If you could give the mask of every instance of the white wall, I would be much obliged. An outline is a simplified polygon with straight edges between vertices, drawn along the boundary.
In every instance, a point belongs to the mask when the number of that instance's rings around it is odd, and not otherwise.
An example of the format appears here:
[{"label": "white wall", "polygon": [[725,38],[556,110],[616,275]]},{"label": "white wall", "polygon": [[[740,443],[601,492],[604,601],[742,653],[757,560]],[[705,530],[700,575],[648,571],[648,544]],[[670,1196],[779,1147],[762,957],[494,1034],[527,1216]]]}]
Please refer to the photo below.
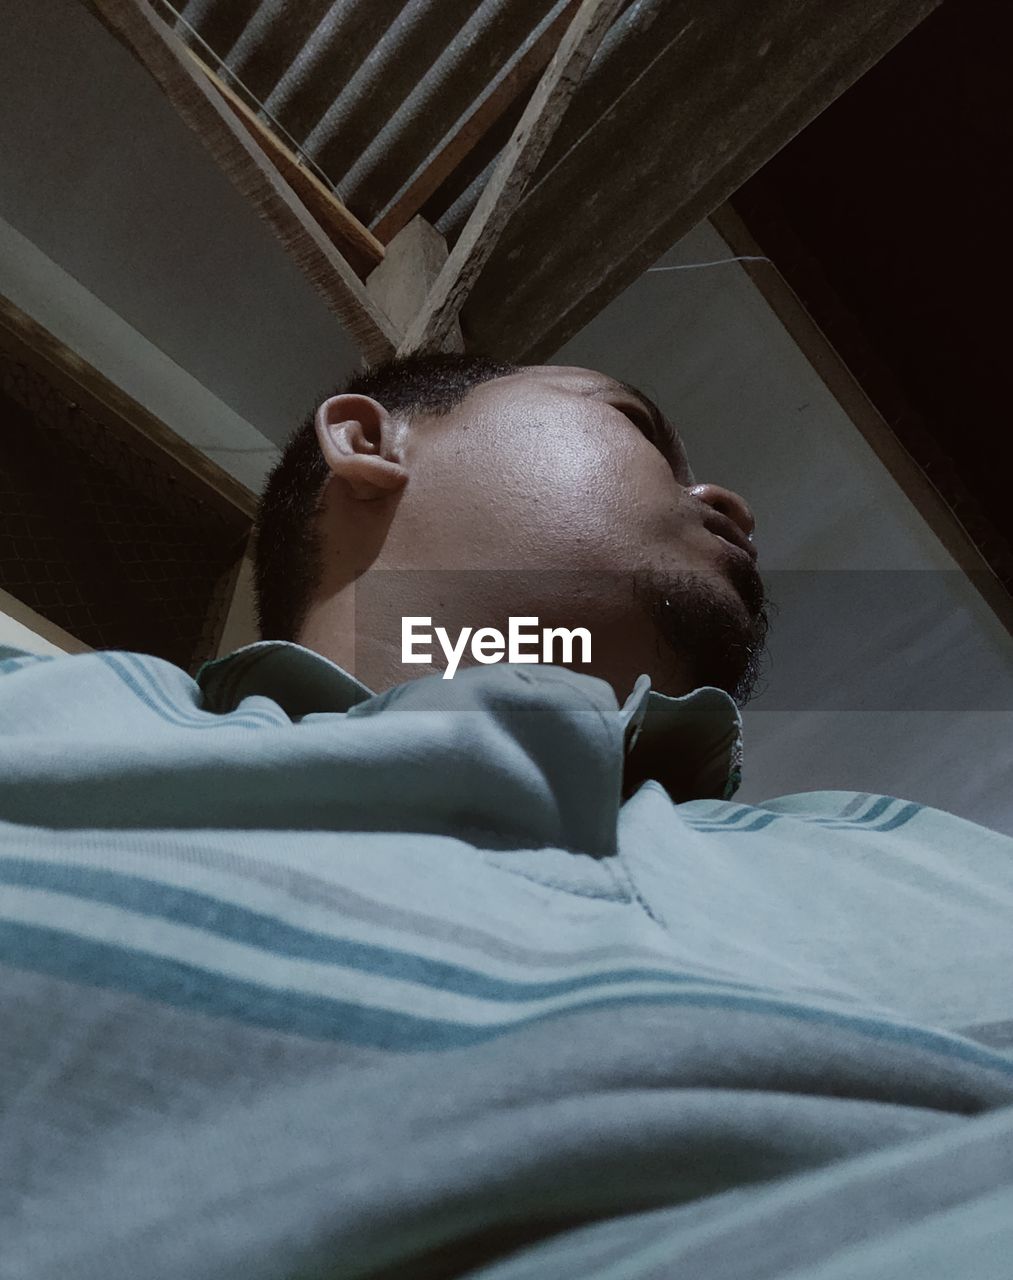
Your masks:
[{"label": "white wall", "polygon": [[[685,440],[696,477],[727,486],[745,496],[754,511],[761,569],[771,597],[781,607],[771,626],[765,691],[745,708],[744,802],[812,788],[870,790],[931,804],[1013,833],[1013,641],[838,404],[738,263],[704,268],[646,273],[552,358],[552,363],[592,366],[640,386],[672,416]],[[654,265],[666,267],[729,258],[733,253],[708,223],[690,234]]]}]

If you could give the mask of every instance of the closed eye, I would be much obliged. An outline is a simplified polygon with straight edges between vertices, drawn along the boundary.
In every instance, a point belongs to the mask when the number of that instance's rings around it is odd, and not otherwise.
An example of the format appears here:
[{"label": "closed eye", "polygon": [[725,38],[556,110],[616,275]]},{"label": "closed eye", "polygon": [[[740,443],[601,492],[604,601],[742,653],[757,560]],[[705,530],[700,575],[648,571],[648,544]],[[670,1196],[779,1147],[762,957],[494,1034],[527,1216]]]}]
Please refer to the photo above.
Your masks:
[{"label": "closed eye", "polygon": [[684,453],[677,441],[674,429],[664,419],[659,423],[646,407],[631,400],[614,405],[666,459],[679,482],[690,482],[688,463]]},{"label": "closed eye", "polygon": [[638,428],[648,441],[658,449],[667,459],[671,460],[675,446],[674,433],[667,428],[667,424],[660,425],[646,408],[632,404],[619,405],[621,412]]},{"label": "closed eye", "polygon": [[656,426],[650,414],[644,409],[631,405],[617,405],[616,407],[638,428],[648,441],[660,448],[662,443],[659,439]]},{"label": "closed eye", "polygon": [[624,409],[623,412],[652,444],[657,444],[657,434],[654,423],[646,412],[630,409]]}]

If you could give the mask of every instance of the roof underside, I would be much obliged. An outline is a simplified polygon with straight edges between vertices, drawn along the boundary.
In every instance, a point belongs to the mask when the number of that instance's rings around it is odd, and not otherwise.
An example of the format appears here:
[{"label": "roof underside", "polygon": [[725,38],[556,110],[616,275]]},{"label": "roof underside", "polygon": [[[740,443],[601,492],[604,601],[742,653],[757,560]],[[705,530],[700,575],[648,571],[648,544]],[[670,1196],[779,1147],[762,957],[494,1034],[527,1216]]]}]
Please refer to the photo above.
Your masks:
[{"label": "roof underside", "polygon": [[[938,0],[856,0],[846,5],[815,0],[757,0],[745,9],[738,0],[627,0],[596,52],[511,219],[470,293],[460,317],[467,347],[533,363],[548,358],[677,240],[727,199],[738,187],[934,8]],[[575,0],[481,0],[481,4],[436,0],[178,0],[175,9],[158,0],[154,7],[199,57],[242,97],[383,244],[419,213],[454,245],[578,4]]]}]

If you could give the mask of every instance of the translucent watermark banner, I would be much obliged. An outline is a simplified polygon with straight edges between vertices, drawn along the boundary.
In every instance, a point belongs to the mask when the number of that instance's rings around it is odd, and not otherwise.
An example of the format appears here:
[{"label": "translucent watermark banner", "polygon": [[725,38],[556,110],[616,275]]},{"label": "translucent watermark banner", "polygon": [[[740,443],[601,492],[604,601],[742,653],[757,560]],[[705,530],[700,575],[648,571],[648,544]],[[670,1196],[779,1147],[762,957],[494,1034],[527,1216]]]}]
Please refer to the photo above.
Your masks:
[{"label": "translucent watermark banner", "polygon": [[715,570],[588,572],[532,570],[371,570],[355,582],[333,619],[345,636],[343,658],[370,687],[381,688],[426,676],[453,679],[473,667],[511,661],[531,668],[549,663],[606,679],[622,700],[639,674],[648,673],[655,688],[675,695],[706,684],[726,689],[744,707],[782,711],[1013,711],[1013,638],[988,606],[969,574],[959,570],[778,570],[760,573],[743,555]]}]

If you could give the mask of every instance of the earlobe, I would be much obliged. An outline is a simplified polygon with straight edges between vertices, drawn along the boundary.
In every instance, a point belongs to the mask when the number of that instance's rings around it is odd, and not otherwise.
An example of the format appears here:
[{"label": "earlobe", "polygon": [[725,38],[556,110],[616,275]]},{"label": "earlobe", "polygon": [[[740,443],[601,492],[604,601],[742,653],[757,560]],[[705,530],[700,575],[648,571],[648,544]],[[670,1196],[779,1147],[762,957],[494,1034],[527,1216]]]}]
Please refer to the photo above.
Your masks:
[{"label": "earlobe", "polygon": [[368,397],[350,394],[331,397],[320,406],[315,417],[315,427],[320,449],[332,473],[346,484],[353,498],[367,501],[389,496],[399,491],[407,481],[408,474],[403,462],[395,425],[383,406]]}]

